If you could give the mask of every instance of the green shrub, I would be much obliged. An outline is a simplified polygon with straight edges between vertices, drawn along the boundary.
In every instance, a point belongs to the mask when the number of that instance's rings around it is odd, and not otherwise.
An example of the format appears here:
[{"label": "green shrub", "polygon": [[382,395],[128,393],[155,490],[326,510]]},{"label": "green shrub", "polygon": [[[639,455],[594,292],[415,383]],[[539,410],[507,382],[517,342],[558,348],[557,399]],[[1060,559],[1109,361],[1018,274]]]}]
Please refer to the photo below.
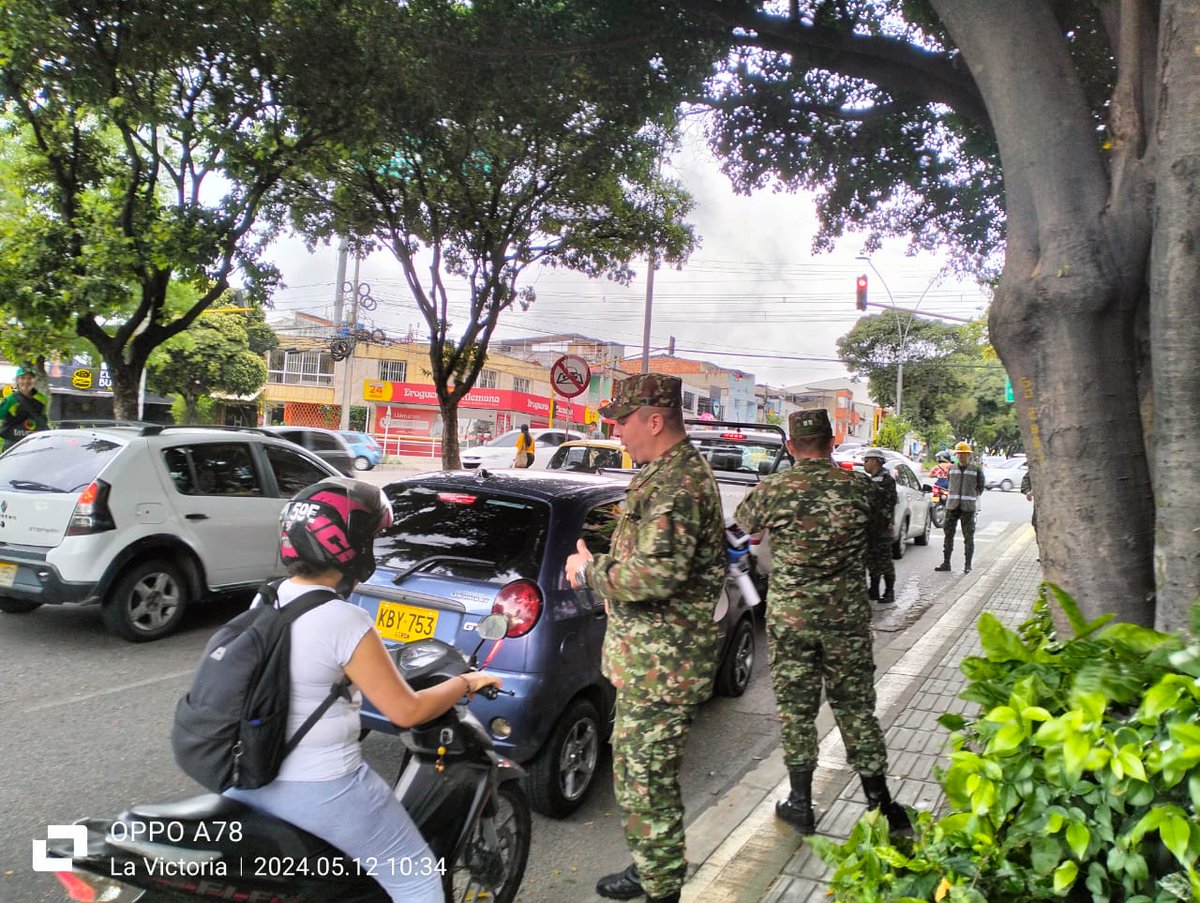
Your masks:
[{"label": "green shrub", "polygon": [[[1111,615],[1086,623],[1073,600],[1057,587],[1044,585],[1029,620],[1014,632],[986,612],[979,620],[982,656],[965,658],[961,667],[969,682],[961,696],[981,706],[974,721],[949,713],[939,720],[952,731],[949,767],[938,772],[948,814],[917,813],[914,838],[890,840],[885,821],[873,812],[857,823],[845,844],[817,836],[809,841],[833,871],[832,890],[839,901],[934,901],[1000,902],[1053,899],[1146,903],[1200,899],[1200,821],[1200,644],[1129,624],[1109,624]],[[1076,636],[1065,642],[1056,637],[1049,614],[1048,592],[1064,612]]]}]

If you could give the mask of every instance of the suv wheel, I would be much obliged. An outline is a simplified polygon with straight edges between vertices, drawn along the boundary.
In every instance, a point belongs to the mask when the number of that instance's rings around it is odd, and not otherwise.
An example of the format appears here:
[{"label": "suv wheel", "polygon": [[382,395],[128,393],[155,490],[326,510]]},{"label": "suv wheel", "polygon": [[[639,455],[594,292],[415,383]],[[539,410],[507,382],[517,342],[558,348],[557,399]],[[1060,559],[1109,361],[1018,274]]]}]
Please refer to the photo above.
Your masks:
[{"label": "suv wheel", "polygon": [[39,602],[0,597],[0,612],[12,614],[22,614],[32,612],[43,604]]},{"label": "suv wheel", "polygon": [[928,545],[933,524],[932,509],[926,511],[925,526],[923,532],[914,539],[915,545],[924,546]]},{"label": "suv wheel", "polygon": [[748,687],[752,675],[755,653],[755,641],[752,617],[743,617],[734,629],[734,633],[717,673],[715,688],[718,695],[733,698],[742,696]]},{"label": "suv wheel", "polygon": [[910,520],[906,517],[903,523],[898,539],[893,543],[892,552],[892,558],[898,560],[903,558],[906,550],[906,545],[910,527]]},{"label": "suv wheel", "polygon": [[141,642],[155,640],[170,634],[178,627],[189,600],[189,588],[178,567],[166,560],[154,559],[130,567],[120,575],[102,606],[102,617],[107,630],[128,641]]},{"label": "suv wheel", "polygon": [[530,764],[526,780],[526,786],[532,807],[541,814],[556,818],[565,817],[582,804],[593,786],[601,745],[600,719],[594,704],[585,697],[574,701],[559,720],[544,747]]}]

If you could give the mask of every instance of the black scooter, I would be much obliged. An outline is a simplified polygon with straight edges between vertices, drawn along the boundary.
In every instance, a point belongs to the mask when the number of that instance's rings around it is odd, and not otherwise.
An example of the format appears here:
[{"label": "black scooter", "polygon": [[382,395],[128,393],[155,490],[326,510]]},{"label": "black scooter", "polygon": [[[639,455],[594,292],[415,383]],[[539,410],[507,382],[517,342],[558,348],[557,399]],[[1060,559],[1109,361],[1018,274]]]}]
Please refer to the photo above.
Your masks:
[{"label": "black scooter", "polygon": [[[530,807],[520,783],[521,768],[498,755],[482,723],[461,704],[434,720],[402,733],[408,754],[394,789],[432,849],[434,862],[378,862],[353,860],[312,834],[218,794],[209,794],[173,803],[136,805],[113,820],[86,818],[75,823],[87,827],[87,855],[74,856],[71,842],[51,842],[49,856],[71,860],[71,870],[55,873],[72,900],[123,903],[209,899],[262,903],[385,903],[389,898],[373,876],[385,869],[435,870],[442,874],[447,900],[512,903],[523,878],[531,837]],[[477,651],[468,660],[454,647],[430,638],[400,647],[392,654],[402,675],[417,690],[474,668]],[[478,623],[479,642],[502,639],[508,626],[503,615],[491,615]],[[493,698],[498,691],[490,687],[483,692]]]}]

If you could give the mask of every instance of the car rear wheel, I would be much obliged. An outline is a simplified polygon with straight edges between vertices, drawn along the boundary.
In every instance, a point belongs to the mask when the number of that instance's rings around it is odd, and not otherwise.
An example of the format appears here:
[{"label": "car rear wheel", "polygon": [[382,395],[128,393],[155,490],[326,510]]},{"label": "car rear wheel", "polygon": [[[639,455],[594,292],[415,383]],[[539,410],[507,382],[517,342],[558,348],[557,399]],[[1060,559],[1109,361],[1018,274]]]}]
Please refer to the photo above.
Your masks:
[{"label": "car rear wheel", "polygon": [[1005,492],[1010,492],[1013,488],[1013,482],[1006,478],[1001,481],[1000,485],[1000,489]]},{"label": "car rear wheel", "polygon": [[103,621],[109,631],[130,642],[142,642],[155,640],[174,632],[178,627],[189,600],[190,593],[181,571],[173,564],[161,558],[134,565],[121,574],[101,608]]},{"label": "car rear wheel", "polygon": [[34,601],[13,599],[0,597],[0,612],[12,614],[23,614],[31,612],[40,607],[42,603]]},{"label": "car rear wheel", "polygon": [[356,471],[366,471],[372,468],[370,461],[364,456],[360,456],[355,457],[353,464]]},{"label": "car rear wheel", "polygon": [[898,560],[903,558],[906,550],[907,539],[910,527],[910,520],[906,517],[902,526],[899,537],[893,544],[892,553],[892,558]]},{"label": "car rear wheel", "polygon": [[915,544],[921,546],[925,546],[929,544],[930,537],[933,524],[933,517],[932,508],[927,509],[924,529],[922,533],[914,539]]},{"label": "car rear wheel", "polygon": [[530,765],[526,779],[526,785],[531,805],[536,812],[555,818],[562,818],[574,811],[584,802],[593,786],[601,747],[600,718],[595,705],[587,698],[577,698],[567,709],[558,722],[543,748]]},{"label": "car rear wheel", "polygon": [[721,696],[735,698],[744,694],[751,680],[755,655],[755,641],[752,618],[744,616],[736,626],[724,658],[720,664],[716,679],[716,693]]}]

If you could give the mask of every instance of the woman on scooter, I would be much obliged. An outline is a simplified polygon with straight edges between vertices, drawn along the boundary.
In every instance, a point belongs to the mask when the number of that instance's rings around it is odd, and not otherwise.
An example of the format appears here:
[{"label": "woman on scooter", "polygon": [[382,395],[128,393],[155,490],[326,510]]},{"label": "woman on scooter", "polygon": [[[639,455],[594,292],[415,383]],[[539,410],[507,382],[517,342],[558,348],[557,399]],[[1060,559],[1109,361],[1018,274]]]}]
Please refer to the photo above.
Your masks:
[{"label": "woman on scooter", "polygon": [[[450,864],[435,862],[427,844],[386,782],[363,762],[359,740],[359,712],[363,694],[394,723],[406,727],[427,721],[450,709],[461,697],[502,682],[492,675],[474,671],[417,692],[399,674],[368,614],[360,608],[339,598],[320,605],[298,618],[291,626],[289,733],[294,732],[326,698],[332,685],[345,676],[353,682],[349,699],[337,699],[284,760],[276,780],[256,790],[229,789],[226,795],[292,823],[331,843],[350,858],[371,865],[371,873],[394,900],[409,903],[443,903],[442,874]],[[281,607],[317,587],[327,587],[344,596],[374,572],[373,542],[376,534],[393,524],[390,505],[380,488],[360,481],[330,477],[298,493],[284,509],[279,550],[291,576],[278,587],[278,603]]]}]

